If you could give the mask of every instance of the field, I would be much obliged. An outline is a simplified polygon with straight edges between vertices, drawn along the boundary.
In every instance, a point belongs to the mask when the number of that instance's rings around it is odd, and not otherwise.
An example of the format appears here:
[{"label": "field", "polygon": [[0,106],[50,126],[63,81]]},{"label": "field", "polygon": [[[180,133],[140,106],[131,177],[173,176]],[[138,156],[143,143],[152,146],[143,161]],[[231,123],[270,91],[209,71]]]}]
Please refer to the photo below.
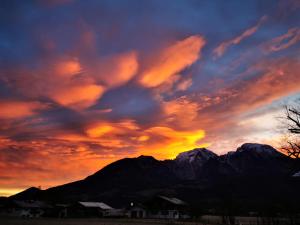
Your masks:
[{"label": "field", "polygon": [[0,218],[0,224],[3,225],[128,225],[126,224],[131,225],[129,224],[136,225],[200,225],[201,223],[185,222],[175,221],[177,222],[163,220],[135,219],[95,219],[97,218],[89,219],[85,218],[81,219],[61,219],[41,218],[31,219],[11,218]]},{"label": "field", "polygon": [[[40,218],[28,219],[14,218],[12,217],[8,218],[4,218],[0,217],[0,224],[3,225],[132,225],[194,225],[222,225],[221,217],[215,216],[205,216],[201,218],[201,222],[173,221],[162,220],[146,219],[111,219],[89,218],[70,218],[66,219],[48,218]],[[291,222],[288,218],[268,218],[246,217],[235,217],[235,224],[242,225],[281,225],[300,224],[299,220]]]}]

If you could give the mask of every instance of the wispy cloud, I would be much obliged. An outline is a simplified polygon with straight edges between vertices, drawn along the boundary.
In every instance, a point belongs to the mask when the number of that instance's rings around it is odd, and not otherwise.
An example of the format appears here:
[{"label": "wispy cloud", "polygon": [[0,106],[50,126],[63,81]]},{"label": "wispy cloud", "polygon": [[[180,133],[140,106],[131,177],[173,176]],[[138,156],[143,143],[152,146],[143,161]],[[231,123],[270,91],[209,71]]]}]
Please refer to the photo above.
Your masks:
[{"label": "wispy cloud", "polygon": [[283,50],[299,42],[300,40],[300,28],[296,28],[296,27],[288,30],[288,32],[284,34],[273,39],[264,45],[265,50],[270,53],[271,52],[275,52]]},{"label": "wispy cloud", "polygon": [[213,51],[214,57],[217,58],[218,58],[224,55],[224,54],[227,50],[227,49],[233,45],[236,45],[240,43],[240,42],[254,34],[265,21],[266,21],[267,17],[265,16],[263,16],[256,25],[244,31],[243,33],[236,37],[227,41],[225,41],[218,45]]}]

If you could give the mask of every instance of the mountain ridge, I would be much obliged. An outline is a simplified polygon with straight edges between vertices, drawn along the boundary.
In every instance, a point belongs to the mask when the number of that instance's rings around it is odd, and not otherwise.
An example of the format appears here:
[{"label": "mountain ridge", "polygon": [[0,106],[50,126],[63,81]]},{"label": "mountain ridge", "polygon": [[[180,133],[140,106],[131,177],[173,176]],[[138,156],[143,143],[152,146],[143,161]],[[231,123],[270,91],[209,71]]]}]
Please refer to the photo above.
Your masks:
[{"label": "mountain ridge", "polygon": [[[224,195],[224,191],[234,192],[231,195],[238,195],[237,199],[247,196],[248,201],[257,196],[267,196],[270,194],[267,190],[271,188],[277,193],[294,188],[294,180],[299,181],[298,177],[291,176],[300,170],[299,162],[295,168],[296,161],[286,156],[270,146],[266,145],[246,143],[240,147],[234,152],[229,152],[226,154],[218,155],[206,149],[195,149],[181,153],[173,160],[158,160],[151,156],[141,156],[134,158],[125,158],[114,162],[108,165],[91,175],[81,180],[36,192],[32,198],[61,202],[80,201],[102,201],[112,205],[121,207],[133,201],[143,201],[155,195],[159,194],[176,196],[194,204],[206,203],[210,201],[209,199],[220,199]],[[31,197],[20,193],[10,198],[22,199]],[[258,181],[260,181],[261,187],[256,186]]]}]

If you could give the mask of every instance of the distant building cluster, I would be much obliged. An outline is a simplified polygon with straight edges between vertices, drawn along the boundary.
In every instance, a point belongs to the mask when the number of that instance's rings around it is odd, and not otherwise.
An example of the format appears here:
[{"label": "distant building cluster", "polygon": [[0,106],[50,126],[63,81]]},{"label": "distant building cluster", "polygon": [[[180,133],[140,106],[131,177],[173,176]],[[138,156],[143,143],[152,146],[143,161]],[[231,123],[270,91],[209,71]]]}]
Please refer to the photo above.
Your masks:
[{"label": "distant building cluster", "polygon": [[164,196],[156,196],[151,199],[143,203],[137,202],[131,202],[126,206],[122,208],[114,208],[103,202],[89,202],[81,201],[65,204],[51,204],[46,202],[34,200],[9,200],[0,205],[0,216],[7,216],[27,218],[48,217],[69,218],[89,217],[128,218],[138,218],[161,219],[186,219],[190,218],[189,209],[189,205],[185,202],[177,198]]}]

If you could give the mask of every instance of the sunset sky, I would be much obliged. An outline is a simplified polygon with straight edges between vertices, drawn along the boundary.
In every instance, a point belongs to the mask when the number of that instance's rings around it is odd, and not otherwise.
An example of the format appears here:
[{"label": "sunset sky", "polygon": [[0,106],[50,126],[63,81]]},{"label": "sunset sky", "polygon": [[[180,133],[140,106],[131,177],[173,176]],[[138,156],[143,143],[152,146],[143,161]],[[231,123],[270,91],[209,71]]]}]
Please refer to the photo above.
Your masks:
[{"label": "sunset sky", "polygon": [[277,145],[283,135],[279,118],[283,113],[283,105],[295,102],[300,96],[300,0],[199,1],[195,0],[37,0],[20,1],[3,0],[0,5],[0,195],[9,195],[31,186],[46,188],[86,177],[119,158],[151,155],[159,159],[173,158],[180,152],[199,147],[206,147],[219,154],[234,150],[244,142],[256,142]]}]

